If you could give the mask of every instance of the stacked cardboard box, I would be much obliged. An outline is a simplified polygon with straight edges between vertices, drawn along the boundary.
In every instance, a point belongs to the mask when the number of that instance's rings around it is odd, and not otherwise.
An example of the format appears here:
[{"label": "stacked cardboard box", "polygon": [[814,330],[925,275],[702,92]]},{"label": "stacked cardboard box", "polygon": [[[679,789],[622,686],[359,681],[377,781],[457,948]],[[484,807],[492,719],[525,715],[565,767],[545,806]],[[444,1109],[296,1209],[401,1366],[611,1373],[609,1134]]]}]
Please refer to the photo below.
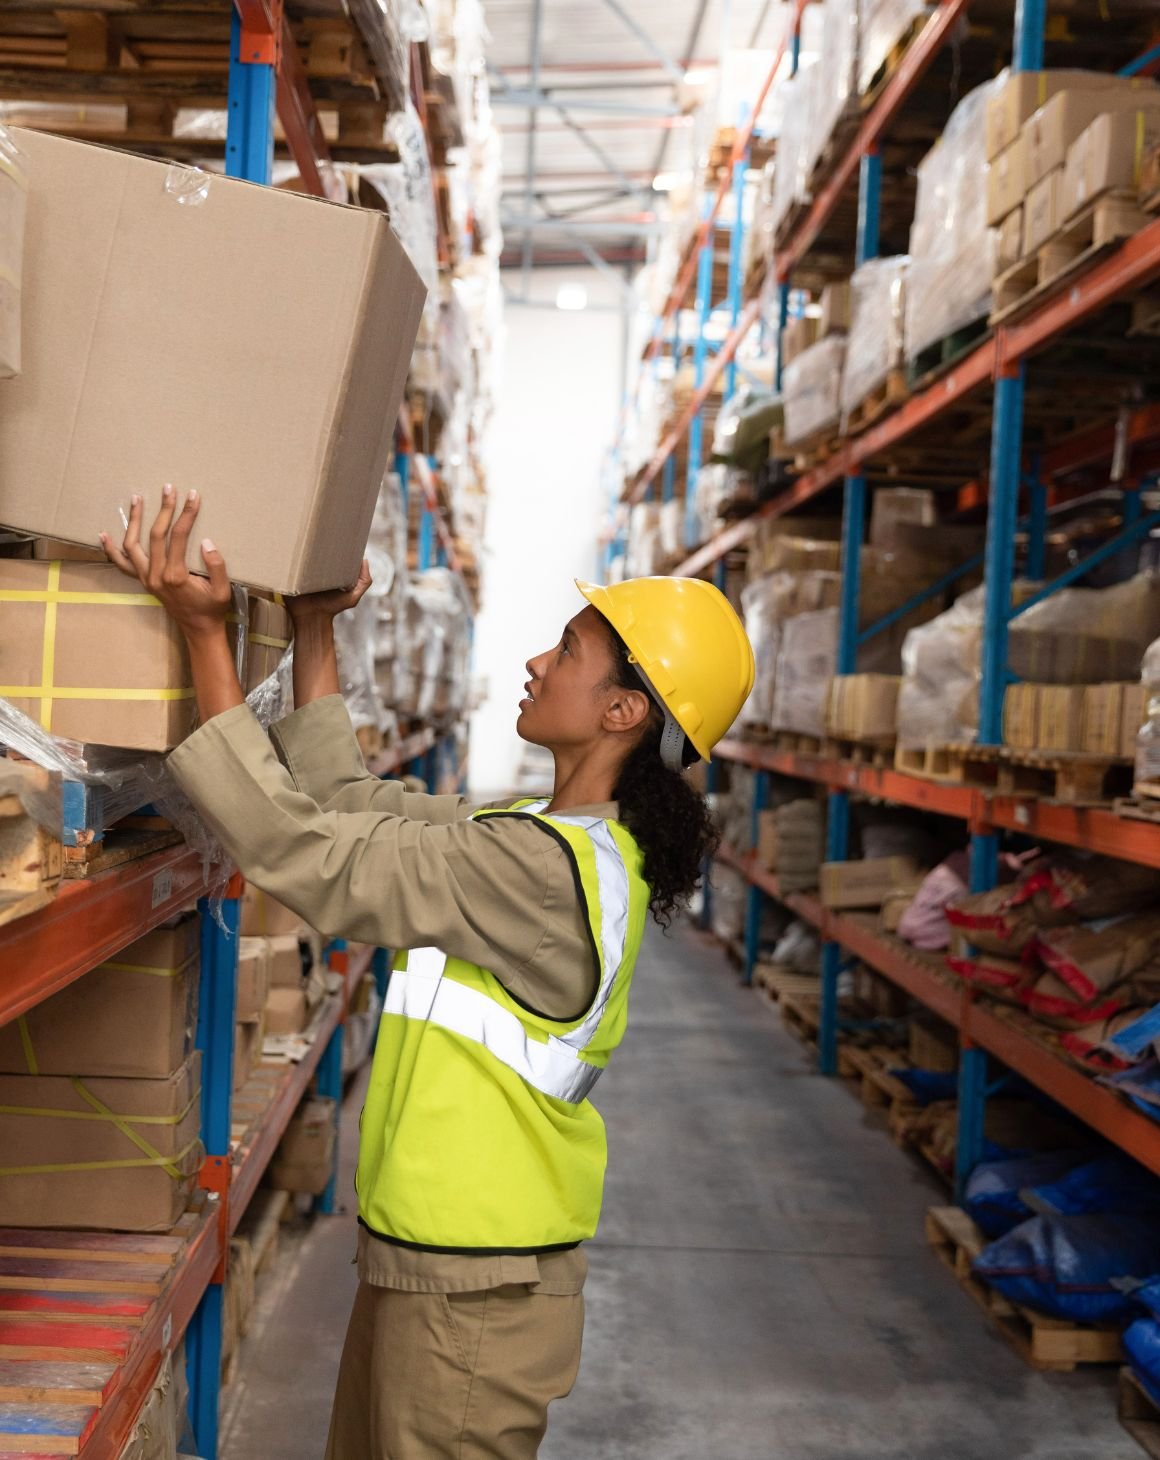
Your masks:
[{"label": "stacked cardboard box", "polygon": [[824,828],[821,804],[814,798],[801,798],[776,808],[761,811],[759,815],[757,853],[759,863],[767,870],[777,874],[781,890],[785,892],[815,888],[818,883],[819,868],[824,854]]},{"label": "stacked cardboard box", "polygon": [[274,1189],[317,1196],[323,1193],[332,1175],[337,1123],[336,1104],[331,1098],[308,1097],[299,1108],[289,1125],[270,1167],[270,1182]]},{"label": "stacked cardboard box", "polygon": [[887,898],[904,891],[915,891],[923,878],[922,870],[912,858],[905,856],[890,856],[842,862],[830,862],[822,865],[819,887],[823,906],[835,909],[863,909],[880,908]]},{"label": "stacked cardboard box", "polygon": [[831,684],[827,709],[826,728],[828,734],[839,739],[863,742],[890,743],[895,739],[897,724],[897,703],[901,680],[900,676],[867,673],[835,677]]},{"label": "stacked cardboard box", "polygon": [[[265,988],[260,1024],[263,1035],[295,1034],[304,1031],[324,993],[324,984],[315,969],[321,958],[321,940],[297,915],[251,884],[246,885],[241,914],[242,954],[248,958],[247,979],[253,981],[253,994]],[[251,998],[246,1008],[253,1008]],[[251,1013],[248,1022],[255,1022]]]}]

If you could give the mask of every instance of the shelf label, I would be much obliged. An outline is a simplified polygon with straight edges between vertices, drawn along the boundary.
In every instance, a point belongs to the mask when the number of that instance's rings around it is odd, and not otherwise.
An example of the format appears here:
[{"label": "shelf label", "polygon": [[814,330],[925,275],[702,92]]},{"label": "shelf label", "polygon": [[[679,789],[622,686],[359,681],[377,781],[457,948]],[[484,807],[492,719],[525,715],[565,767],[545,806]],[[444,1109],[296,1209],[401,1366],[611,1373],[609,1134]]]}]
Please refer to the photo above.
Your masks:
[{"label": "shelf label", "polygon": [[166,869],[155,875],[152,886],[151,909],[155,910],[172,896],[173,888],[172,870]]}]

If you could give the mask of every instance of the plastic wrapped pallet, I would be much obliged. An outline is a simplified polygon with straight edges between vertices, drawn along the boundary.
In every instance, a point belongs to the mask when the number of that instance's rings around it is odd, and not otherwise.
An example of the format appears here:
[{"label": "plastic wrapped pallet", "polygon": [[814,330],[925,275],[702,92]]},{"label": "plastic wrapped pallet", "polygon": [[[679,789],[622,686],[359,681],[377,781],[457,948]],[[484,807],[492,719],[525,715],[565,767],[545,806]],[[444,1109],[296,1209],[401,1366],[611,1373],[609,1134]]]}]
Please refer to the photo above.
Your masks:
[{"label": "plastic wrapped pallet", "polygon": [[857,77],[857,88],[860,95],[867,92],[896,47],[905,37],[915,20],[930,12],[931,7],[920,0],[861,0]]},{"label": "plastic wrapped pallet", "polygon": [[836,609],[823,609],[815,612],[803,613],[787,620],[783,626],[773,686],[771,722],[776,729],[821,737],[825,732],[825,720],[831,680],[835,669],[838,639],[838,613]]},{"label": "plastic wrapped pallet", "polygon": [[817,85],[813,90],[804,150],[804,175],[807,183],[817,170],[832,136],[854,102],[857,84],[859,35],[859,0],[823,0],[823,30],[821,54],[824,58],[824,85]]},{"label": "plastic wrapped pallet", "polygon": [[807,200],[807,155],[813,94],[822,68],[816,64],[805,68],[781,83],[779,89],[784,95],[784,119],[779,139],[771,215],[774,237],[778,237],[797,204]]},{"label": "plastic wrapped pallet", "polygon": [[888,379],[891,372],[901,367],[904,361],[905,282],[910,257],[903,255],[870,260],[858,269],[851,278],[852,301],[851,320],[841,386],[841,406],[845,430],[851,412]]},{"label": "plastic wrapped pallet", "polygon": [[21,372],[21,301],[27,188],[26,163],[11,134],[0,125],[0,377],[13,377]]},{"label": "plastic wrapped pallet", "polygon": [[906,354],[910,360],[942,338],[988,315],[991,305],[991,285],[997,269],[998,233],[986,226],[985,113],[995,82],[970,92],[952,113],[940,140],[919,165],[915,216],[911,231],[905,307]]},{"label": "plastic wrapped pallet", "polygon": [[841,413],[841,384],[847,348],[846,336],[834,335],[813,345],[787,367],[783,378],[784,430],[786,443],[792,446],[824,432],[837,429]]},{"label": "plastic wrapped pallet", "polygon": [[741,712],[741,724],[768,728],[774,724],[775,683],[784,627],[796,614],[837,605],[841,584],[835,571],[801,573],[781,572],[757,580],[742,590],[742,606],[747,634],[754,649],[756,668],[754,688]]},{"label": "plastic wrapped pallet", "polygon": [[1142,660],[1141,681],[1147,696],[1146,718],[1136,737],[1134,779],[1137,786],[1145,785],[1151,787],[1160,785],[1160,639],[1156,639],[1148,647]]}]

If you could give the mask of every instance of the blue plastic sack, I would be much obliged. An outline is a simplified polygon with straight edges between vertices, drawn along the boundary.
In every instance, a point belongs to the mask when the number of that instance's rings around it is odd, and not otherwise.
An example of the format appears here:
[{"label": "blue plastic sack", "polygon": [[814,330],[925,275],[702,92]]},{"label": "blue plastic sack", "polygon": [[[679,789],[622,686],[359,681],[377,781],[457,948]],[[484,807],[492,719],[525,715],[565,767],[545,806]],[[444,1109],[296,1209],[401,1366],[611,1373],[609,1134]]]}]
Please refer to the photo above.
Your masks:
[{"label": "blue plastic sack", "polygon": [[1099,1082],[1125,1095],[1132,1105],[1154,1120],[1160,1121],[1160,1061],[1153,1059],[1113,1075],[1100,1077]]},{"label": "blue plastic sack", "polygon": [[958,1074],[929,1071],[914,1067],[890,1070],[891,1075],[907,1087],[921,1106],[925,1106],[935,1101],[956,1099],[958,1090]]},{"label": "blue plastic sack", "polygon": [[1128,1327],[1123,1336],[1123,1344],[1126,1358],[1133,1372],[1154,1402],[1160,1407],[1160,1325],[1153,1316],[1139,1319]]},{"label": "blue plastic sack", "polygon": [[963,1206],[988,1239],[995,1239],[1014,1229],[1035,1214],[1020,1194],[1025,1190],[1056,1180],[1085,1159],[1085,1153],[1071,1150],[1038,1153],[978,1164],[971,1173],[964,1195]]},{"label": "blue plastic sack", "polygon": [[1029,1184],[1032,1189],[1024,1193],[1024,1200],[1032,1212],[1063,1215],[1101,1212],[1160,1216],[1160,1181],[1144,1168],[1119,1152],[1109,1151],[1066,1172],[1055,1179],[1049,1178]]},{"label": "blue plastic sack", "polygon": [[1065,1320],[1084,1322],[1124,1321],[1136,1312],[1130,1290],[1160,1273],[1160,1223],[1151,1217],[1136,1215],[1084,1214],[1069,1216],[1036,1216],[988,1246],[973,1263],[974,1271],[1012,1301]]}]

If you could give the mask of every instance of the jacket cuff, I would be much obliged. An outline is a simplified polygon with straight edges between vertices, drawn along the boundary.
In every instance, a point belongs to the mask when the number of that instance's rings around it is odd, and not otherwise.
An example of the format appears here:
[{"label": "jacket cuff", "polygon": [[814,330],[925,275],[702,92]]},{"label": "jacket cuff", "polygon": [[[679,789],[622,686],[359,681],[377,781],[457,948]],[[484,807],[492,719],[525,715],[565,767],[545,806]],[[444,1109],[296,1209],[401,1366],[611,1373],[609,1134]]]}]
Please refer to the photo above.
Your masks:
[{"label": "jacket cuff", "polygon": [[322,805],[343,786],[366,776],[366,766],[342,695],[329,695],[298,709],[271,727],[270,736],[279,758],[289,771],[297,788]]}]

